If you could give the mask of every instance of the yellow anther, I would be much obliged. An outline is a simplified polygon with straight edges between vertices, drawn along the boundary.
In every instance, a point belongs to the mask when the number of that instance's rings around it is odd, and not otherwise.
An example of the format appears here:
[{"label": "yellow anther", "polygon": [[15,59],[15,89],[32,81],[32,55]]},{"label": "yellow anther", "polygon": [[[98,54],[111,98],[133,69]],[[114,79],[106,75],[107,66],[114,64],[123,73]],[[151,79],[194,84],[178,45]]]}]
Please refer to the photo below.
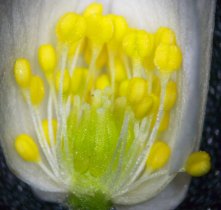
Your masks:
[{"label": "yellow anther", "polygon": [[117,95],[122,96],[127,96],[129,84],[131,82],[129,80],[125,80],[121,82],[119,88],[119,94]]},{"label": "yellow anther", "polygon": [[73,94],[82,93],[84,91],[84,87],[86,82],[88,73],[88,69],[86,68],[80,68],[80,67],[75,69],[71,79],[71,90]]},{"label": "yellow anther", "polygon": [[167,44],[176,44],[176,36],[173,30],[169,28],[165,27],[161,27],[157,30],[156,35],[156,44],[159,45],[160,43]]},{"label": "yellow anther", "polygon": [[158,77],[154,75],[152,81],[152,93],[157,96],[160,96],[161,90],[161,83],[159,77]]},{"label": "yellow anther", "polygon": [[53,46],[49,44],[45,44],[45,45],[40,46],[38,53],[38,57],[39,63],[42,69],[45,74],[49,74],[53,73],[56,67],[57,62],[57,58],[55,50]]},{"label": "yellow anther", "polygon": [[16,151],[21,158],[26,161],[31,162],[39,162],[41,160],[40,155],[40,153],[38,147],[32,138],[26,134],[22,134],[17,137],[16,137],[14,145],[16,150]]},{"label": "yellow anther", "polygon": [[164,102],[164,110],[171,110],[175,104],[177,99],[177,86],[175,82],[171,81],[169,81],[166,87],[166,90]]},{"label": "yellow anther", "polygon": [[65,43],[77,42],[85,36],[86,28],[86,23],[84,17],[72,12],[69,12],[60,18],[56,26],[56,32],[58,40]]},{"label": "yellow anther", "polygon": [[169,126],[170,120],[170,113],[168,112],[164,112],[163,117],[162,117],[158,131],[161,132],[163,132],[167,130]]},{"label": "yellow anther", "polygon": [[[107,65],[108,56],[106,46],[104,46],[101,51],[96,61],[96,67],[99,69],[103,68],[105,65],[106,63]],[[86,63],[89,65],[91,61],[93,51],[92,53],[92,49],[90,45],[88,43],[88,45],[85,51],[84,56]]]},{"label": "yellow anther", "polygon": [[83,13],[84,16],[97,15],[102,15],[103,11],[103,5],[99,3],[93,2],[95,3],[92,3],[88,6],[87,6]]},{"label": "yellow anther", "polygon": [[155,54],[154,61],[156,67],[163,73],[170,73],[175,71],[181,68],[182,60],[182,53],[179,47],[175,45],[161,44],[157,47]]},{"label": "yellow anther", "polygon": [[79,42],[73,42],[69,44],[68,53],[68,57],[72,59],[73,59],[73,57],[76,53],[78,50],[78,53],[82,53],[84,51],[86,43],[86,40],[83,40]]},{"label": "yellow anther", "polygon": [[152,54],[149,56],[144,58],[143,63],[144,68],[149,71],[151,71],[155,69],[156,68],[154,63]]},{"label": "yellow anther", "polygon": [[116,98],[114,105],[115,112],[119,113],[118,112],[120,111],[122,113],[121,111],[125,111],[125,108],[127,104],[126,98],[124,97],[120,97]]},{"label": "yellow anther", "polygon": [[[48,120],[43,120],[42,122],[42,126],[45,137],[49,146],[51,145],[50,134],[49,125]],[[57,128],[57,122],[54,118],[52,121],[52,129],[54,141],[56,140]]]},{"label": "yellow anther", "polygon": [[150,96],[152,97],[153,103],[152,109],[151,112],[156,113],[157,113],[159,108],[160,102],[159,97],[157,95],[151,94]]},{"label": "yellow anther", "polygon": [[75,55],[77,48],[79,43],[77,42],[72,42],[69,46],[68,56],[70,57],[74,55]]},{"label": "yellow anther", "polygon": [[137,104],[134,105],[136,106],[132,109],[134,109],[135,116],[137,119],[141,119],[145,117],[149,114],[150,114],[152,108],[153,102],[153,101],[152,97],[148,96],[145,96],[142,101]]},{"label": "yellow anther", "polygon": [[104,46],[101,51],[97,59],[96,63],[96,67],[99,69],[103,68],[105,65],[106,63],[107,65],[108,59],[108,55],[107,51],[106,46]]},{"label": "yellow anther", "polygon": [[127,95],[127,98],[130,103],[133,104],[139,103],[144,97],[147,93],[147,84],[146,80],[145,80],[142,78],[135,77],[137,78],[132,78],[129,83]]},{"label": "yellow anther", "polygon": [[108,76],[109,75],[104,74],[100,76],[99,76],[96,81],[96,89],[104,90],[106,88],[110,86],[110,82]]},{"label": "yellow anther", "polygon": [[112,19],[114,26],[113,40],[117,42],[122,42],[123,39],[125,35],[128,31],[128,24],[126,20],[123,16],[114,15],[110,15],[110,16]]},{"label": "yellow anther", "polygon": [[126,74],[126,70],[122,60],[120,58],[116,58],[114,62],[115,62],[115,69],[114,67],[115,73],[115,78],[116,82],[120,82],[126,79],[127,75]]},{"label": "yellow anther", "polygon": [[151,54],[153,51],[154,44],[153,35],[152,35],[148,33],[143,30],[137,30],[135,31],[130,32],[124,37],[123,42],[123,48],[126,54],[130,57],[134,59],[142,59],[146,57],[147,56],[151,55]]},{"label": "yellow anther", "polygon": [[100,46],[110,41],[113,35],[114,30],[113,23],[110,17],[106,16],[96,15],[92,15],[86,18],[87,22],[87,30],[86,34],[90,41],[96,46]]},{"label": "yellow anther", "polygon": [[63,85],[62,90],[64,94],[67,94],[69,92],[71,84],[71,80],[70,75],[68,70],[65,70],[64,73],[63,78],[63,82],[62,80],[62,76],[61,71],[58,71],[56,72],[55,83],[56,90],[59,91],[60,89],[60,84],[62,81]]},{"label": "yellow anther", "polygon": [[16,60],[14,67],[14,76],[17,83],[21,88],[27,88],[29,86],[31,78],[31,69],[30,64],[28,60],[24,58],[20,58]]},{"label": "yellow anther", "polygon": [[193,176],[197,177],[202,176],[206,174],[210,171],[211,167],[211,159],[208,153],[207,153],[203,151],[198,151],[200,152],[195,152],[190,155],[187,160],[185,167],[186,172],[192,176]]},{"label": "yellow anther", "polygon": [[39,105],[42,101],[44,99],[45,93],[44,83],[42,79],[38,76],[34,76],[31,78],[30,87],[30,95],[31,101],[33,105]]},{"label": "yellow anther", "polygon": [[166,143],[162,141],[156,141],[151,148],[149,156],[147,160],[147,168],[148,168],[155,171],[160,169],[164,167],[168,162],[171,155],[171,150],[167,143]]}]

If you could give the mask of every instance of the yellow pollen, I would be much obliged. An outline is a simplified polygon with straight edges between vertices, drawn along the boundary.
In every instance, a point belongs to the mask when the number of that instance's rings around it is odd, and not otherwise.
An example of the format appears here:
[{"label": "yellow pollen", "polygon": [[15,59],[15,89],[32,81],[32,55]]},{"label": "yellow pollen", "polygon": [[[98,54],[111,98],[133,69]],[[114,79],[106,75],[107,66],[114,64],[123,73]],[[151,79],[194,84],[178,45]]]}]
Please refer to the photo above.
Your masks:
[{"label": "yellow pollen", "polygon": [[159,77],[158,77],[154,75],[153,77],[152,86],[152,93],[157,96],[160,96],[161,90],[161,85]]},{"label": "yellow pollen", "polygon": [[113,35],[112,40],[118,43],[122,41],[129,28],[128,24],[125,18],[121,16],[115,15],[111,15],[113,14],[109,15],[111,18],[113,22],[114,27],[114,31]]},{"label": "yellow pollen", "polygon": [[169,126],[170,120],[170,113],[168,112],[164,112],[162,119],[160,123],[159,129],[158,130],[159,132],[163,132],[167,130]]},{"label": "yellow pollen", "polygon": [[154,171],[158,170],[164,167],[168,162],[171,155],[171,150],[169,146],[165,142],[161,141],[157,141],[152,145],[149,156],[147,160],[147,168],[148,168]]},{"label": "yellow pollen", "polygon": [[104,90],[106,88],[110,86],[110,82],[108,76],[109,75],[104,74],[102,75],[97,78],[96,85],[96,89]]},{"label": "yellow pollen", "polygon": [[55,50],[53,46],[49,44],[45,44],[45,45],[40,46],[38,53],[38,57],[39,63],[42,69],[45,74],[50,74],[54,72],[56,67],[57,62],[57,58]]},{"label": "yellow pollen", "polygon": [[83,92],[85,85],[88,73],[88,69],[86,68],[81,67],[83,68],[81,68],[79,67],[75,69],[71,79],[71,90],[73,94],[77,94],[77,93],[81,94]]},{"label": "yellow pollen", "polygon": [[123,80],[120,84],[119,89],[119,94],[117,95],[122,96],[126,96],[128,92],[129,83],[130,81],[126,79],[127,80]]},{"label": "yellow pollen", "polygon": [[147,32],[143,30],[136,30],[131,32],[130,32],[124,37],[123,42],[123,48],[126,54],[130,57],[134,59],[142,59],[149,55],[153,52],[154,43],[153,38],[154,37]]},{"label": "yellow pollen", "polygon": [[147,93],[147,82],[142,78],[134,77],[136,78],[132,78],[129,83],[127,93],[127,98],[130,103],[133,104],[139,103],[144,97]]},{"label": "yellow pollen", "polygon": [[124,65],[121,59],[117,58],[116,58],[114,62],[115,62],[115,69],[114,67],[115,73],[115,78],[116,82],[120,82],[126,79],[127,75],[126,74],[126,70]]},{"label": "yellow pollen", "polygon": [[181,68],[182,60],[182,55],[181,51],[179,47],[175,45],[161,44],[157,47],[155,54],[154,61],[156,67],[163,73],[171,73]]},{"label": "yellow pollen", "polygon": [[152,54],[149,56],[145,57],[143,61],[143,65],[146,70],[151,71],[155,69],[156,68],[154,63],[153,60],[153,55]]},{"label": "yellow pollen", "polygon": [[102,15],[103,11],[103,5],[99,3],[92,3],[88,6],[87,6],[83,13],[84,16],[97,15]]},{"label": "yellow pollen", "polygon": [[158,110],[160,104],[160,100],[159,97],[153,94],[151,94],[152,99],[153,101],[152,112],[156,114]]},{"label": "yellow pollen", "polygon": [[176,44],[176,36],[173,30],[169,28],[165,27],[161,27],[157,30],[156,35],[156,43],[157,45],[161,43],[166,44]]},{"label": "yellow pollen", "polygon": [[55,81],[55,86],[57,91],[61,90],[60,89],[60,83],[63,82],[63,86],[62,88],[63,94],[67,94],[69,92],[71,84],[71,80],[70,75],[68,70],[65,70],[64,73],[63,77],[63,81],[60,80],[62,80],[61,75],[62,77],[61,72],[62,71],[58,71],[56,72]]},{"label": "yellow pollen", "polygon": [[191,153],[186,162],[185,170],[189,175],[197,177],[202,176],[206,174],[210,171],[211,167],[211,159],[208,153],[202,151]]},{"label": "yellow pollen", "polygon": [[[49,146],[51,146],[51,143],[49,129],[49,125],[48,120],[43,120],[42,123],[42,128],[46,139]],[[52,129],[54,140],[54,141],[56,140],[57,128],[57,122],[54,118],[52,121]]]},{"label": "yellow pollen", "polygon": [[89,39],[95,47],[100,46],[101,46],[105,43],[109,42],[111,39],[113,35],[114,30],[113,23],[110,17],[106,16],[98,15],[92,15],[86,18],[87,24],[87,30],[86,34]]},{"label": "yellow pollen", "polygon": [[164,102],[164,110],[168,110],[168,111],[172,109],[174,106],[176,102],[177,98],[177,86],[175,82],[173,81],[169,81],[166,87],[165,97]]},{"label": "yellow pollen", "polygon": [[[107,64],[108,56],[106,46],[103,46],[103,47],[96,61],[96,65],[97,69],[101,69],[102,68]],[[84,57],[87,64],[89,65],[91,61],[92,57],[93,50],[91,46],[89,45],[92,45],[88,43],[88,47],[87,45],[85,52],[84,53]]]},{"label": "yellow pollen", "polygon": [[43,80],[38,76],[34,76],[31,78],[30,87],[30,95],[31,101],[33,105],[38,105],[43,101],[45,94],[45,90]]},{"label": "yellow pollen", "polygon": [[137,119],[141,119],[148,116],[148,114],[150,114],[152,108],[153,102],[152,97],[148,96],[145,96],[142,101],[137,104],[135,104],[135,106],[133,108],[135,115],[135,116]]},{"label": "yellow pollen", "polygon": [[17,152],[20,157],[24,160],[28,162],[39,162],[41,160],[40,155],[40,153],[38,147],[32,138],[26,134],[22,134],[17,137],[16,137],[14,145]]},{"label": "yellow pollen", "polygon": [[14,67],[14,76],[17,83],[21,88],[27,88],[29,86],[31,78],[31,68],[30,64],[28,60],[24,58],[20,58],[16,60]]},{"label": "yellow pollen", "polygon": [[56,31],[57,37],[60,42],[67,43],[77,42],[85,36],[86,28],[86,23],[84,17],[75,13],[71,12],[67,13],[59,19],[59,20],[56,26]]}]

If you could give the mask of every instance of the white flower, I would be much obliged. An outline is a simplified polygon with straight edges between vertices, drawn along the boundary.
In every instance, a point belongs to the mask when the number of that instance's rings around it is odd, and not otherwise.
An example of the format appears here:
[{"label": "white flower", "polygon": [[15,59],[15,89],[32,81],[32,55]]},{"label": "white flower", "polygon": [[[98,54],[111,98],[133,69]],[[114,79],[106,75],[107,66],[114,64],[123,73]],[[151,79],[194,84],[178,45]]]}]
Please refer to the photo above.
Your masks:
[{"label": "white flower", "polygon": [[[210,167],[210,160],[207,153],[201,152],[190,154],[199,147],[207,91],[210,57],[211,36],[213,27],[214,1],[208,0],[185,1],[173,0],[123,0],[115,1],[101,0],[99,4],[94,4],[89,0],[76,1],[64,0],[15,0],[9,3],[1,3],[1,33],[0,44],[1,48],[0,123],[1,142],[8,165],[17,176],[30,185],[42,199],[62,202],[68,195],[70,204],[77,205],[82,202],[86,206],[97,201],[93,209],[104,209],[109,206],[109,201],[121,209],[172,209],[184,198],[189,182],[189,176],[181,173],[185,171],[192,175],[198,176],[208,171]],[[145,201],[148,203],[138,204]],[[102,4],[104,10],[102,15]]]}]

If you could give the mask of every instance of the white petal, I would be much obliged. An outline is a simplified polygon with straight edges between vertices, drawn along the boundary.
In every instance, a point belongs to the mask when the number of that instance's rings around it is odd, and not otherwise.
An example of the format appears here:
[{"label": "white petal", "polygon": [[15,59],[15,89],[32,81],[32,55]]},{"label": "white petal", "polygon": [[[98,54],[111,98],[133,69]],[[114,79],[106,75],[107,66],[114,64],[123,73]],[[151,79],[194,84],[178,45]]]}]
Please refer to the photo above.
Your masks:
[{"label": "white petal", "polygon": [[127,206],[120,206],[116,209],[125,210],[170,210],[175,208],[184,198],[186,194],[188,187],[190,178],[188,175],[184,174],[180,174],[172,181],[170,185],[169,185],[160,193],[155,197],[143,203],[139,204],[135,206],[134,205],[129,207]]},{"label": "white petal", "polygon": [[[169,26],[177,32],[179,42],[182,47],[184,54],[184,61],[182,73],[183,85],[183,96],[180,102],[180,117],[173,123],[177,125],[171,140],[174,144],[175,152],[173,155],[171,165],[171,172],[176,171],[182,166],[187,156],[192,150],[194,146],[199,144],[200,135],[201,131],[207,90],[211,35],[213,22],[212,16],[215,2],[215,0],[200,0],[194,1],[188,0],[184,1],[174,0],[119,0],[99,0],[105,4],[105,10],[125,16],[131,25],[151,31],[155,31],[160,26]],[[54,25],[57,18],[67,11],[82,11],[85,5],[93,1],[61,0],[46,1],[42,0],[15,0],[11,2],[0,3],[1,20],[0,21],[0,48],[3,53],[0,57],[0,71],[1,77],[0,85],[1,89],[0,96],[0,114],[1,118],[0,125],[0,130],[3,148],[8,164],[19,177],[39,191],[58,192],[62,192],[62,190],[43,174],[41,170],[34,165],[30,165],[29,167],[18,158],[13,148],[13,141],[16,135],[21,132],[29,132],[33,131],[32,124],[28,114],[26,114],[27,108],[19,96],[19,91],[15,87],[11,72],[12,72],[14,59],[21,56],[29,58],[35,66],[38,66],[36,58],[36,50],[38,45],[47,42],[51,41],[52,33],[54,33]],[[171,177],[162,177],[156,188],[149,182],[145,183],[143,186],[128,194],[118,198],[117,202],[124,204],[137,203],[151,197],[162,189]],[[170,197],[164,196],[166,194],[160,194],[155,200],[151,201],[149,205],[154,205],[160,197],[161,203],[167,203]],[[210,31],[199,39],[200,35],[205,34],[204,31]],[[175,206],[180,198],[179,198],[171,205]],[[147,209],[141,206],[134,208],[141,209]],[[147,193],[151,189],[153,189],[152,193]],[[197,7],[200,12],[199,16],[197,12]],[[175,192],[169,187],[171,193]],[[179,195],[183,195],[182,190]],[[202,25],[198,24],[202,21]]]},{"label": "white petal", "polygon": [[[159,0],[151,1],[151,0],[131,1],[122,0],[120,1],[114,1],[113,8],[113,12],[125,16],[135,26],[150,31],[154,31],[160,26],[168,26],[174,29],[178,37],[178,41],[183,52],[183,68],[181,73],[182,77],[182,96],[178,103],[179,114],[174,122],[173,132],[168,134],[170,141],[174,148],[170,164],[170,169],[171,173],[178,171],[183,166],[188,155],[194,148],[199,146],[203,121],[208,82],[211,41],[213,25],[215,1],[204,0],[203,2],[199,1]],[[167,177],[162,177],[161,183],[156,182],[155,189],[151,187],[151,182],[144,183],[142,187],[132,194],[130,193],[117,199],[117,202],[130,204],[143,201],[150,198],[163,188],[168,181]],[[180,200],[178,197],[174,202],[178,204]],[[171,198],[164,197],[167,202]],[[136,199],[133,195],[139,195]],[[182,194],[182,187],[179,192]],[[165,210],[170,208],[166,206]],[[205,9],[208,12],[204,13]],[[153,194],[148,193],[152,191]],[[166,201],[160,200],[164,203]],[[204,16],[203,20],[200,19]],[[165,208],[159,208],[163,210]]]}]

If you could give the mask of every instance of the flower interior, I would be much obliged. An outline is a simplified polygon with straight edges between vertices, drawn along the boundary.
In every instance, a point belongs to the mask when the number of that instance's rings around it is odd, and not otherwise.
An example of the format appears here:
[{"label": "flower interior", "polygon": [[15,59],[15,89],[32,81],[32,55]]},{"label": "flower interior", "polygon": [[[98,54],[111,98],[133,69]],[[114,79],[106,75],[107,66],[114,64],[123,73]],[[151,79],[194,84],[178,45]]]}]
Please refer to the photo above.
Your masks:
[{"label": "flower interior", "polygon": [[[57,186],[61,186],[71,195],[69,200],[77,207],[85,205],[85,209],[104,209],[118,197],[130,191],[143,182],[168,173],[168,167],[173,149],[173,142],[168,134],[173,130],[173,121],[178,113],[177,101],[181,95],[182,53],[175,32],[170,28],[162,26],[154,33],[131,27],[124,17],[113,14],[103,14],[103,6],[98,3],[92,3],[80,14],[69,12],[60,17],[55,26],[55,32],[56,42],[46,43],[38,47],[38,58],[39,66],[33,66],[30,61],[22,57],[17,59],[14,66],[14,76],[22,97],[26,104],[33,122],[35,133],[24,133],[21,129],[21,134],[15,138],[15,149],[17,153],[27,164],[38,164],[41,169]],[[206,153],[201,152],[189,160],[187,170],[190,174],[197,176],[204,174],[209,170],[209,158]],[[93,199],[97,201],[93,206]],[[33,67],[37,73],[32,72]],[[99,200],[109,201],[103,203]]]}]

